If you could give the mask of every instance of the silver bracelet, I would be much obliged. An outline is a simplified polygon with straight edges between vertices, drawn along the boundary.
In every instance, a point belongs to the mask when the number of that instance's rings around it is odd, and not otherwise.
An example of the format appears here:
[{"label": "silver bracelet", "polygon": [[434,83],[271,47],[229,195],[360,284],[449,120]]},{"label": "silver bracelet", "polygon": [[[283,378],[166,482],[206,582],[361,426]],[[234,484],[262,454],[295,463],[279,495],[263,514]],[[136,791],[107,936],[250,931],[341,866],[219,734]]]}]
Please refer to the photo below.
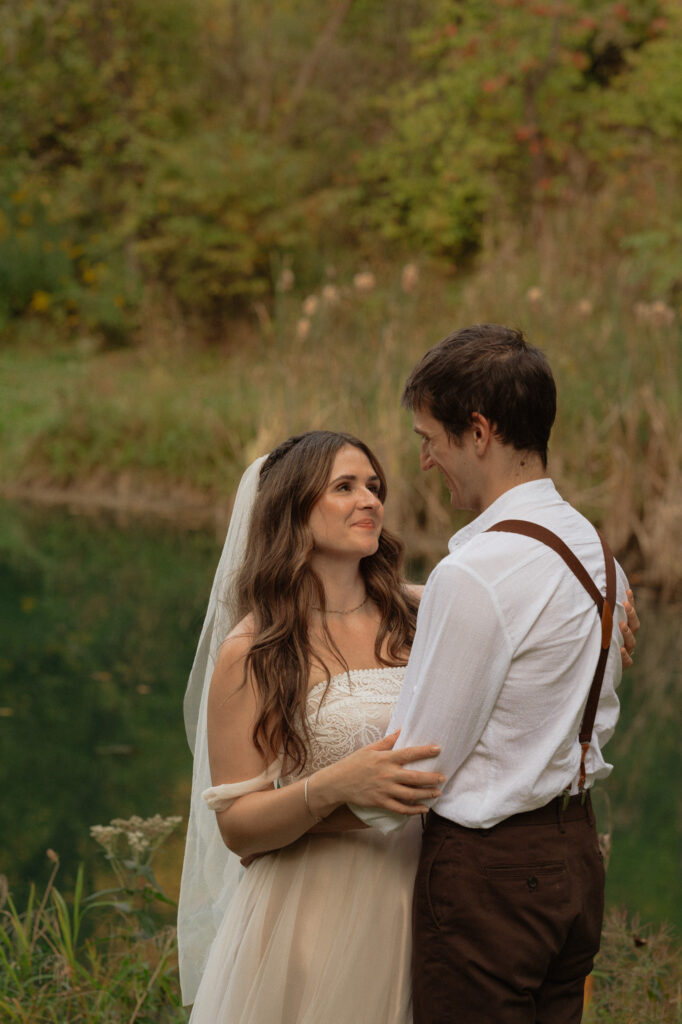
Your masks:
[{"label": "silver bracelet", "polygon": [[319,816],[315,815],[310,806],[309,800],[308,789],[309,777],[306,777],[304,785],[304,800],[306,808],[310,816],[316,824],[323,820],[323,818]]}]

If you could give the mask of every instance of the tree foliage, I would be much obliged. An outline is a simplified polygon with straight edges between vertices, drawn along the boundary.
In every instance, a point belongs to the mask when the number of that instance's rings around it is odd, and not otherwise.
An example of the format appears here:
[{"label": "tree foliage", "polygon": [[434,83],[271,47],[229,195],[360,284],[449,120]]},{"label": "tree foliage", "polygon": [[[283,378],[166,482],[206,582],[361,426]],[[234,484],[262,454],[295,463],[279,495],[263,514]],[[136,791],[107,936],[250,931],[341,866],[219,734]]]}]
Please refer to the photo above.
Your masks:
[{"label": "tree foliage", "polygon": [[[662,36],[670,27],[658,0],[618,3],[607,0],[557,0],[543,4],[521,0],[442,0],[414,37],[415,74],[398,85],[388,107],[389,126],[377,151],[362,162],[363,175],[369,184],[367,203],[375,229],[392,238],[409,236],[415,245],[455,258],[480,245],[481,229],[486,217],[504,210],[518,217],[542,201],[569,201],[574,192],[602,185],[625,142],[623,130],[635,124],[644,68],[651,65],[649,51],[661,48]],[[649,123],[654,139],[667,132],[667,122],[682,97],[673,55],[682,56],[678,16],[674,34],[663,37],[672,63],[664,86],[666,114],[649,109]],[[640,151],[629,136],[628,152]]]},{"label": "tree foliage", "polygon": [[[450,261],[478,251],[486,224],[503,214],[520,220],[548,203],[568,203],[578,191],[613,186],[627,197],[664,176],[676,187],[682,103],[682,18],[677,0],[409,0],[387,5],[375,0],[298,0],[4,0],[0,79],[4,113],[0,128],[0,321],[25,316],[48,319],[72,333],[99,332],[115,343],[142,329],[145,300],[152,290],[184,315],[212,323],[259,297],[267,301],[286,262],[316,283],[324,260],[340,251],[425,251]],[[682,266],[669,256],[680,237],[654,196],[651,224],[639,223],[626,243],[643,253],[664,289],[677,286]]]}]

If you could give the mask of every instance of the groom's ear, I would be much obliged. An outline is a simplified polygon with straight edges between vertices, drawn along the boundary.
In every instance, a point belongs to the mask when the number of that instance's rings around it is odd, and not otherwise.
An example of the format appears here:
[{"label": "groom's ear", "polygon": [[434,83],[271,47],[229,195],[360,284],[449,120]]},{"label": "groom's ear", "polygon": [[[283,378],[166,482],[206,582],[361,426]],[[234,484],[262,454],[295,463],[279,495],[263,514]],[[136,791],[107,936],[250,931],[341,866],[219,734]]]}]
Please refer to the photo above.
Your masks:
[{"label": "groom's ear", "polygon": [[493,423],[489,419],[478,412],[473,412],[470,418],[472,439],[479,454],[483,454],[495,433],[495,428]]}]

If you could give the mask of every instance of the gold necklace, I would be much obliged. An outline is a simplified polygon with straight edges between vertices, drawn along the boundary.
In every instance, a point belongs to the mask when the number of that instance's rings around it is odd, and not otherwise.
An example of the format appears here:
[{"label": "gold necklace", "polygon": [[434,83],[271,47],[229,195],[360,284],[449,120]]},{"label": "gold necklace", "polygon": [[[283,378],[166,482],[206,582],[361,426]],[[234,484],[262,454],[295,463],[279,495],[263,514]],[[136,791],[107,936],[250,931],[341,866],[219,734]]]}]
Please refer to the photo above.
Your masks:
[{"label": "gold necklace", "polygon": [[[369,597],[367,594],[361,603],[353,608],[345,610],[339,610],[327,608],[324,611],[331,614],[346,615],[350,614],[360,609],[367,603]],[[312,606],[313,610],[321,612],[323,609],[317,606]]]}]

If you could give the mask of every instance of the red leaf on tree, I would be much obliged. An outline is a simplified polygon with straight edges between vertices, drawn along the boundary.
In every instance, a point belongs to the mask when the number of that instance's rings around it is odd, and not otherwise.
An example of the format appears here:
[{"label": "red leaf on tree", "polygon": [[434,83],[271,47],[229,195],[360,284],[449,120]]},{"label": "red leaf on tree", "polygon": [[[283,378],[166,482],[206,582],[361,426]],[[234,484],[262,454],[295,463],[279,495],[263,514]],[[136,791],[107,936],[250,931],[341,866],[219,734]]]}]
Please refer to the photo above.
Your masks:
[{"label": "red leaf on tree", "polygon": [[652,21],[649,27],[649,34],[654,35],[664,32],[667,27],[668,23],[665,18],[659,17]]}]

